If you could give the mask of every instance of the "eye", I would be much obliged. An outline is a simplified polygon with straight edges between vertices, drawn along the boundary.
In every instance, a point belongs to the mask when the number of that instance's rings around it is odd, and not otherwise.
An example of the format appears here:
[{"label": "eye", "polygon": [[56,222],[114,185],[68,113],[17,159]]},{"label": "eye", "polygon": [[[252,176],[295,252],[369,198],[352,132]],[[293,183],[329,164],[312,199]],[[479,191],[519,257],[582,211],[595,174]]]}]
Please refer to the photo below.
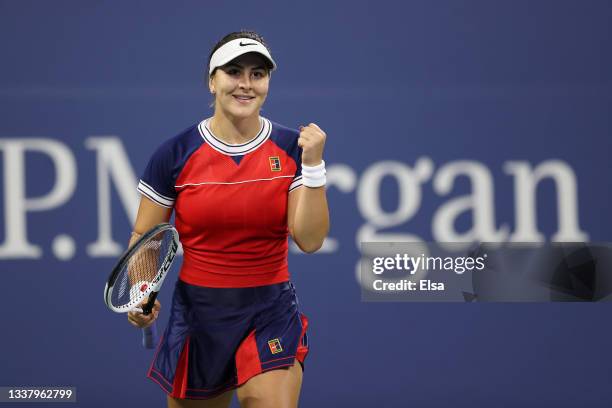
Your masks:
[{"label": "eye", "polygon": [[240,71],[238,68],[234,68],[230,67],[224,72],[230,76],[236,76],[240,75]]},{"label": "eye", "polygon": [[259,79],[264,78],[266,75],[265,71],[261,70],[256,70],[258,71],[253,71],[253,73],[252,74],[254,78]]}]

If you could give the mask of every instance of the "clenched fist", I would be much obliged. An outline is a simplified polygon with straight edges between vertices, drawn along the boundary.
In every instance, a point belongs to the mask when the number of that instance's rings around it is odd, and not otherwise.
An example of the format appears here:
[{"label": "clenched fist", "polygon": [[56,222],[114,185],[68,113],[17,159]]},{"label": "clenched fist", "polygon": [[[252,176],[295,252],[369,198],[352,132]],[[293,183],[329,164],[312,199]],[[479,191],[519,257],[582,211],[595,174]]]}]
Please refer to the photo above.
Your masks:
[{"label": "clenched fist", "polygon": [[325,132],[314,123],[310,123],[309,125],[300,127],[300,134],[298,140],[298,145],[303,149],[302,156],[302,164],[309,166],[315,166],[320,164],[323,159],[323,151],[326,138]]}]

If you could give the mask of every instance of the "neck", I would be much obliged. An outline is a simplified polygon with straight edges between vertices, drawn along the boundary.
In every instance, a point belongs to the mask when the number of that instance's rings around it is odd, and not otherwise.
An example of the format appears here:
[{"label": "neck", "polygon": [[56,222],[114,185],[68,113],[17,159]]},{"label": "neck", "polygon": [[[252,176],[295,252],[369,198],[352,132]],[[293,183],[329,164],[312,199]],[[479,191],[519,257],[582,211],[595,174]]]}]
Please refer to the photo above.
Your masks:
[{"label": "neck", "polygon": [[258,115],[250,116],[246,118],[242,118],[230,117],[220,110],[216,110],[210,122],[210,126],[212,131],[216,137],[229,144],[241,144],[249,141],[258,133],[261,127],[259,117]]}]

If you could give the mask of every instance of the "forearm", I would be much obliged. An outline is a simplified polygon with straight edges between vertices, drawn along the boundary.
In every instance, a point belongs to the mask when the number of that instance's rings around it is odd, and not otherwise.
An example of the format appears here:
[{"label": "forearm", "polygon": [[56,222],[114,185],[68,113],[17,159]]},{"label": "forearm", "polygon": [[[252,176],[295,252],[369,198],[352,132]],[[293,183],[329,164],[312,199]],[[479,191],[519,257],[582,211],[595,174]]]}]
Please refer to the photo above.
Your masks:
[{"label": "forearm", "polygon": [[329,231],[329,215],[325,187],[311,188],[304,186],[300,188],[299,197],[296,207],[295,217],[293,227],[292,236],[297,245],[305,252],[313,252],[317,250],[322,246],[323,242]]}]

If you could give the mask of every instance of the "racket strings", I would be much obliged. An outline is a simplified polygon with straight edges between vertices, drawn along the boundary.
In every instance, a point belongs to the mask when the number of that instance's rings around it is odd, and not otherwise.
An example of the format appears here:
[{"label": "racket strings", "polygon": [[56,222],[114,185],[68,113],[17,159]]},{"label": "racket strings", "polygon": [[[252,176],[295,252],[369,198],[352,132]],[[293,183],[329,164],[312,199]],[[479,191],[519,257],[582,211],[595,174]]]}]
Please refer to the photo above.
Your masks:
[{"label": "racket strings", "polygon": [[160,268],[168,253],[172,242],[172,232],[168,230],[164,230],[150,237],[143,242],[136,242],[137,248],[123,264],[122,268],[117,276],[115,286],[111,298],[111,302],[114,307],[138,306],[142,301],[151,285],[157,276]]}]

